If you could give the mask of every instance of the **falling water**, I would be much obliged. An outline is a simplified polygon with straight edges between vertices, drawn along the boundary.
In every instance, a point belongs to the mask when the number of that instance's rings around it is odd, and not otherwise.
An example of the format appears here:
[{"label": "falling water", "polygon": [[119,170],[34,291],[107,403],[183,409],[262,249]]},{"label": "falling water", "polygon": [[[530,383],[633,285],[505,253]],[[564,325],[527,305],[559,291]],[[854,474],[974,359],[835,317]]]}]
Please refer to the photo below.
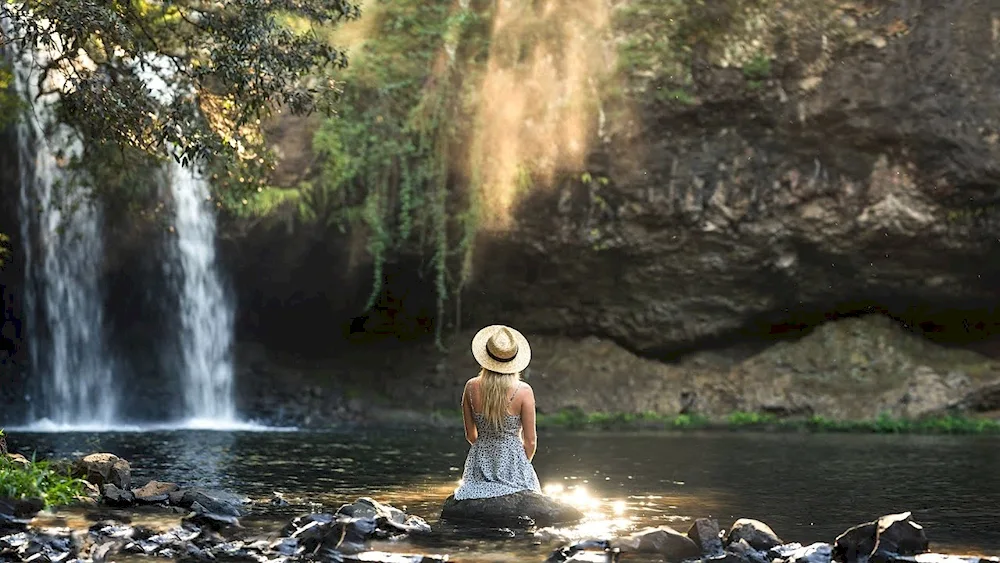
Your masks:
[{"label": "falling water", "polygon": [[[67,164],[81,154],[82,146],[74,131],[55,119],[54,105],[58,100],[58,92],[66,86],[59,73],[50,73],[40,85],[41,68],[57,51],[41,49],[13,57],[16,90],[32,106],[19,121],[17,129],[21,191],[20,198],[21,229],[26,277],[25,290],[25,309],[32,370],[42,392],[38,424],[44,426],[101,428],[110,426],[116,420],[117,392],[103,337],[102,297],[98,280],[103,257],[102,220],[101,213],[66,169]],[[5,20],[2,26],[6,34],[10,32]]]},{"label": "falling water", "polygon": [[195,169],[171,162],[170,185],[174,204],[175,258],[179,266],[179,275],[172,276],[178,297],[181,326],[180,340],[183,357],[183,390],[189,426],[215,427],[234,422],[233,371],[230,357],[233,329],[233,309],[217,271],[215,245],[216,224],[212,208],[208,205],[210,193],[207,182]]}]

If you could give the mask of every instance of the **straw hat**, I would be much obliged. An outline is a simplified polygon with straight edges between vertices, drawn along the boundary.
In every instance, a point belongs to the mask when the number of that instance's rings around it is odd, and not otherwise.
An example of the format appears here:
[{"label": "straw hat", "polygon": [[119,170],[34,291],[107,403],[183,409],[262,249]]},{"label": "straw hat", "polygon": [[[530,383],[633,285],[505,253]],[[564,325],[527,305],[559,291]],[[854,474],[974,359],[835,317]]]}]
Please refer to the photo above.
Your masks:
[{"label": "straw hat", "polygon": [[531,351],[528,342],[520,332],[512,328],[502,325],[491,325],[480,330],[472,340],[472,352],[478,363],[484,368],[491,371],[504,374],[511,374],[523,371],[529,364],[531,357]]}]

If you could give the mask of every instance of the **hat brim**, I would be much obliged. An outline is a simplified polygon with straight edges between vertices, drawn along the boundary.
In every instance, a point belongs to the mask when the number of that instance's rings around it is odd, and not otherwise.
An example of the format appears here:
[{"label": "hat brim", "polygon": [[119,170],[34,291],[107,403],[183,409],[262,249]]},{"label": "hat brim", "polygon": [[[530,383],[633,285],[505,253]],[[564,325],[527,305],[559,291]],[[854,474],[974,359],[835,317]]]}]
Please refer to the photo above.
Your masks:
[{"label": "hat brim", "polygon": [[[529,365],[531,358],[531,351],[527,339],[518,331],[508,326],[502,325],[490,325],[480,330],[472,340],[472,353],[481,367],[494,372],[504,374],[514,374],[522,371]],[[503,328],[509,330],[517,346],[518,351],[514,358],[505,362],[496,360],[490,356],[487,350],[487,341],[497,330]]]}]

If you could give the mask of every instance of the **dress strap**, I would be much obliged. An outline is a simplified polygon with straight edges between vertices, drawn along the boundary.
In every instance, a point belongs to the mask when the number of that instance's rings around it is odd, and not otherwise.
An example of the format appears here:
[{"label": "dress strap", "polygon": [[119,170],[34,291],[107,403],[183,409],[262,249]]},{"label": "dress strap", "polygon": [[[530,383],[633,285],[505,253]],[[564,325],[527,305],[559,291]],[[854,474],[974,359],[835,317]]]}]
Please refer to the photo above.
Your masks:
[{"label": "dress strap", "polygon": [[522,386],[522,383],[519,383],[512,394],[508,402],[512,402],[514,398]]}]

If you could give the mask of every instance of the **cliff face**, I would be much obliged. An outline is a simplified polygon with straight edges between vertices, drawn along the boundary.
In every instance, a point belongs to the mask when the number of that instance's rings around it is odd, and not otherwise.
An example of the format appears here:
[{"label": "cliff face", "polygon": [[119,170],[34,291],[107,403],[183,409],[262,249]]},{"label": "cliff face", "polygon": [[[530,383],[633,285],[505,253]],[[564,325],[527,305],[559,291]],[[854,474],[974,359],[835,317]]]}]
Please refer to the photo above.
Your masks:
[{"label": "cliff face", "polygon": [[643,353],[662,354],[741,334],[767,332],[776,325],[813,325],[830,313],[856,311],[875,306],[910,321],[964,333],[978,322],[993,323],[1000,278],[996,199],[1000,185],[1000,65],[1000,6],[986,1],[827,5],[826,28],[780,26],[781,21],[764,21],[776,47],[767,76],[750,77],[746,69],[725,68],[706,51],[693,67],[695,102],[657,102],[654,84],[642,95],[636,119],[618,125],[591,158],[590,173],[608,178],[607,184],[568,182],[555,191],[533,193],[517,215],[517,226],[506,236],[484,240],[477,250],[476,277],[465,309],[479,323],[498,318],[531,330],[604,335]]}]

